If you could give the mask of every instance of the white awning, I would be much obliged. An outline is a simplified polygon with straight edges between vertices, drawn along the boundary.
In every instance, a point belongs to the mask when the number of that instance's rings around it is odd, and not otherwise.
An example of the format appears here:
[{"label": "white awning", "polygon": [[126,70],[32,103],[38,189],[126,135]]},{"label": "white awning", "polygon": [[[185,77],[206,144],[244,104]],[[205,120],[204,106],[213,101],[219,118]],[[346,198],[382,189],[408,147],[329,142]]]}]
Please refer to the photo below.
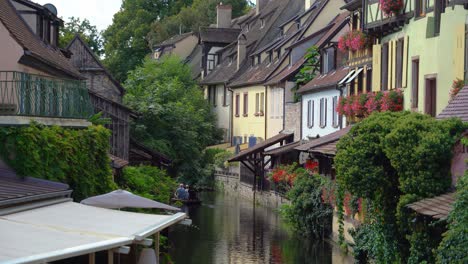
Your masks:
[{"label": "white awning", "polygon": [[355,71],[353,75],[348,78],[348,80],[346,80],[346,84],[348,84],[356,78],[363,70],[363,68],[359,68],[359,69]]},{"label": "white awning", "polygon": [[349,77],[354,74],[355,70],[351,70],[338,84],[339,85],[340,85],[344,84]]},{"label": "white awning", "polygon": [[179,213],[172,215],[156,215],[126,212],[88,206],[72,202],[66,202],[57,204],[17,213],[6,215],[0,217],[0,263],[42,263],[120,247],[143,239],[185,219],[186,213]]}]

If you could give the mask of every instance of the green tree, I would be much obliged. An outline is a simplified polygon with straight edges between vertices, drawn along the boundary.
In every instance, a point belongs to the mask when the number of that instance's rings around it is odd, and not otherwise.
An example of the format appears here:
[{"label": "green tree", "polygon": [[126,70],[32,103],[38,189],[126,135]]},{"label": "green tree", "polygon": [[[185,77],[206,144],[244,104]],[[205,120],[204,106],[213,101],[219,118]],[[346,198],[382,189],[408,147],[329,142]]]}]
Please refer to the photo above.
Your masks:
[{"label": "green tree", "polygon": [[[200,27],[208,26],[216,22],[216,6],[221,1],[215,0],[194,0],[192,5],[180,8],[180,12],[163,20],[157,20],[152,24],[150,32],[148,36],[151,45],[155,45],[167,39],[171,36],[178,34],[181,32],[198,32]],[[243,15],[249,6],[248,0],[224,0],[223,4],[228,5],[232,5],[233,9],[233,17],[237,17]]]},{"label": "green tree", "polygon": [[196,183],[202,169],[201,160],[202,152],[204,148],[219,141],[222,134],[215,124],[216,119],[202,92],[192,79],[189,67],[183,64],[178,57],[168,56],[159,61],[146,60],[142,66],[131,72],[125,86],[127,93],[125,100],[126,104],[141,114],[141,118],[136,121],[131,132],[140,140],[155,149],[170,156],[173,160],[173,173],[177,174],[181,179],[190,184]]},{"label": "green tree", "polygon": [[128,72],[142,64],[144,58],[151,50],[147,40],[147,36],[150,31],[151,23],[154,21],[162,20],[171,15],[178,13],[180,8],[191,3],[191,0],[124,0],[121,7],[120,11],[114,15],[113,22],[103,33],[104,41],[104,48],[106,56],[105,63],[108,68],[119,81],[126,80]]},{"label": "green tree", "polygon": [[467,254],[468,243],[468,170],[466,170],[464,176],[461,177],[457,185],[456,201],[454,205],[453,210],[450,214],[448,220],[448,231],[443,235],[443,239],[437,251],[437,263],[444,264],[455,263],[457,264],[468,263],[468,252]]},{"label": "green tree", "polygon": [[102,56],[104,52],[103,47],[103,40],[100,33],[97,29],[95,25],[91,25],[90,21],[88,19],[80,20],[80,18],[70,17],[63,27],[60,31],[59,45],[61,48],[65,48],[72,41],[76,34],[79,34],[82,39],[86,42],[94,53],[99,56]]}]

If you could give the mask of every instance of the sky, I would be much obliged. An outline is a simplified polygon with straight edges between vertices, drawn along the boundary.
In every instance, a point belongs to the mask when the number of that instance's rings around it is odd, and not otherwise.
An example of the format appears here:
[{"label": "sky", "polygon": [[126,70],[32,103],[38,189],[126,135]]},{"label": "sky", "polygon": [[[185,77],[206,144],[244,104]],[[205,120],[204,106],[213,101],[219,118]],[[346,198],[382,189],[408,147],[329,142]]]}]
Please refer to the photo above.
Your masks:
[{"label": "sky", "polygon": [[91,24],[96,26],[100,32],[105,29],[112,23],[113,15],[119,11],[121,4],[122,0],[32,0],[32,1],[42,5],[49,3],[55,5],[58,11],[58,16],[63,18],[64,21],[67,22],[69,17],[73,16],[81,18],[83,20],[85,18],[89,20]]}]

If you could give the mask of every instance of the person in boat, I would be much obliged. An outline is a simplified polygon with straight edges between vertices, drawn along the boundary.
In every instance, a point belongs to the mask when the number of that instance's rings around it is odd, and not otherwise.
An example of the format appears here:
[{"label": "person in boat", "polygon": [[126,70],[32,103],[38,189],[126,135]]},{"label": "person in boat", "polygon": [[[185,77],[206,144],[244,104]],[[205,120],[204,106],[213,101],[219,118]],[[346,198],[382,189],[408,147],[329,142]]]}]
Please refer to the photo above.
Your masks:
[{"label": "person in boat", "polygon": [[196,193],[194,189],[192,188],[188,188],[188,200],[197,200]]},{"label": "person in boat", "polygon": [[190,195],[189,197],[190,192],[190,188],[189,185],[185,185],[185,200],[190,200]]},{"label": "person in boat", "polygon": [[178,188],[176,190],[175,195],[177,199],[182,199],[184,200],[186,195],[186,191],[184,187],[184,184],[180,184]]}]

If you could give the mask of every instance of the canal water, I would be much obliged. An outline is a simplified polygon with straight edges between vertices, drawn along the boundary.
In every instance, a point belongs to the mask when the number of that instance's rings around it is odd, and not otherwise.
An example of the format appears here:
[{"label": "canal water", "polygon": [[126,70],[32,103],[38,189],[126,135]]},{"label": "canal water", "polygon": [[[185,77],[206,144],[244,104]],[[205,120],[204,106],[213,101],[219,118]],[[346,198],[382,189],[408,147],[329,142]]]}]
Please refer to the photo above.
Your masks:
[{"label": "canal water", "polygon": [[240,198],[220,193],[202,193],[201,197],[203,204],[199,206],[193,206],[185,208],[193,222],[191,226],[177,225],[171,228],[169,234],[170,254],[173,261],[177,264],[209,264],[213,263],[220,264],[240,263],[244,264],[257,263],[270,263],[274,264],[285,263],[319,263],[323,264],[334,263],[352,263],[352,259],[344,254],[335,246],[326,242],[311,241],[299,235],[293,235],[284,224],[275,210],[256,205],[250,201]]}]

